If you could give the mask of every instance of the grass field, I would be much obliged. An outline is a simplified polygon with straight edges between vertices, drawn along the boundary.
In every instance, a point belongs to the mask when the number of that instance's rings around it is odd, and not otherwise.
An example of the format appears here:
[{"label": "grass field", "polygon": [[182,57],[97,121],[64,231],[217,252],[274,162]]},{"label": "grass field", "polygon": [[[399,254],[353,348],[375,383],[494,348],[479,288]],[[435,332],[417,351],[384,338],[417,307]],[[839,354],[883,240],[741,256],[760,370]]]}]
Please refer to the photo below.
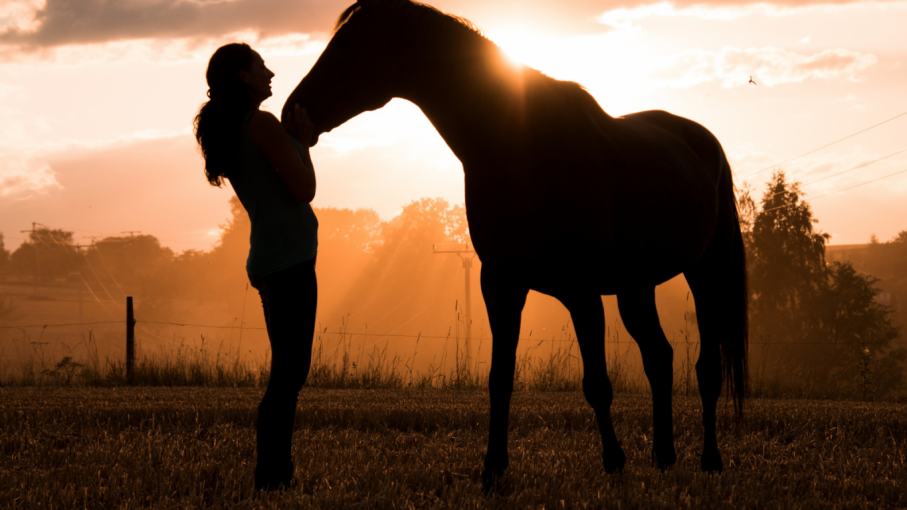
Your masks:
[{"label": "grass field", "polygon": [[513,397],[510,444],[511,462],[501,494],[487,499],[481,494],[479,480],[487,423],[487,395],[484,391],[303,389],[294,442],[298,486],[283,494],[255,494],[251,487],[254,464],[254,422],[260,388],[75,388],[49,387],[0,388],[0,508],[264,508],[791,508],[907,508],[907,410],[903,404],[776,400],[750,400],[746,425],[735,431],[728,408],[721,409],[719,440],[727,468],[722,475],[706,476],[697,469],[701,437],[698,398],[675,397],[675,433],[679,463],[664,474],[650,465],[651,407],[647,395],[618,394],[613,409],[617,433],[630,460],[621,475],[606,476],[601,468],[600,443],[592,412],[578,392],[518,392]]}]

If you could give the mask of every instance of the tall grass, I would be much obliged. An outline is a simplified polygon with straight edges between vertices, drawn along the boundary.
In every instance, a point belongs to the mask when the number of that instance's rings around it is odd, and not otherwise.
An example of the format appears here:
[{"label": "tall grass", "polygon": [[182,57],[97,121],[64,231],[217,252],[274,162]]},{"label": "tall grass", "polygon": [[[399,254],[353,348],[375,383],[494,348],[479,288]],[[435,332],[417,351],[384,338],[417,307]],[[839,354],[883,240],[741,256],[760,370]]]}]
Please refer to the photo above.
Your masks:
[{"label": "tall grass", "polygon": [[[342,325],[338,336],[323,331],[315,335],[312,363],[306,387],[329,389],[377,389],[428,388],[461,390],[488,389],[488,366],[481,358],[482,351],[490,349],[490,339],[479,338],[475,355],[469,356],[460,347],[459,328],[450,328],[441,356],[434,356],[423,371],[415,370],[421,338],[417,337],[412,354],[406,357],[389,349],[389,341],[368,346]],[[135,364],[132,386],[266,387],[270,372],[269,354],[256,361],[242,360],[238,352],[225,352],[222,342],[215,346],[202,335],[199,342],[191,343],[184,340],[172,351],[138,357]],[[79,345],[81,356],[70,354],[56,360],[39,334],[34,341],[28,338],[20,364],[0,363],[0,386],[69,386],[112,387],[129,385],[124,360],[99,356],[97,340],[91,331]],[[751,367],[750,396],[765,398],[797,398],[843,400],[907,401],[904,388],[883,388],[844,378],[821,377],[808,367],[785,367],[779,359],[768,365],[762,358]],[[583,366],[575,336],[566,324],[557,337],[535,341],[530,337],[529,346],[519,352],[514,375],[514,390],[519,391],[582,391]],[[635,345],[628,340],[622,340],[619,327],[609,328],[607,369],[614,391],[621,393],[649,393],[649,386],[639,363]],[[692,317],[672,342],[675,363],[673,388],[675,395],[699,396],[694,363],[698,357],[698,339],[689,332],[696,329]],[[862,359],[861,373],[867,371],[871,360]],[[448,352],[452,352],[454,359],[447,359]]]}]

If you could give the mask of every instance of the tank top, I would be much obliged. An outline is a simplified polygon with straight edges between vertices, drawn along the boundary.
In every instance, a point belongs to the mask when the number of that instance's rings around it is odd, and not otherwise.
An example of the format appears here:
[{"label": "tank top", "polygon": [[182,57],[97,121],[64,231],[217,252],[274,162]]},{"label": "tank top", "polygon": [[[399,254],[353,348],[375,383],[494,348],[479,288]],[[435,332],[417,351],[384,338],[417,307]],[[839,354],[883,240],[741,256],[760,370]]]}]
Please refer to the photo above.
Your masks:
[{"label": "tank top", "polygon": [[[247,274],[250,278],[264,276],[313,259],[317,252],[317,235],[318,221],[309,203],[301,202],[294,197],[263,152],[252,140],[248,127],[251,113],[243,121],[239,150],[239,164],[228,178],[240,201],[249,215],[251,222],[250,249],[246,265]],[[288,135],[291,142],[304,159],[306,151],[299,142]]]}]

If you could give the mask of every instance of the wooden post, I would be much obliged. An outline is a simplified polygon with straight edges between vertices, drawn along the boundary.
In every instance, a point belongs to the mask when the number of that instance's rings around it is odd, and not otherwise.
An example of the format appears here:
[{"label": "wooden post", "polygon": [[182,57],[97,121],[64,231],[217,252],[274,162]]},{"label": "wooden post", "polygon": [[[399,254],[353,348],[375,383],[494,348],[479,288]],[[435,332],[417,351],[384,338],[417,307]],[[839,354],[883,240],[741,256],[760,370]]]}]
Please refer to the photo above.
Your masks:
[{"label": "wooden post", "polygon": [[471,331],[471,277],[472,257],[462,257],[463,265],[465,272],[465,321],[466,329],[465,348],[466,358],[468,359],[472,357],[473,353]]},{"label": "wooden post", "polygon": [[135,322],[133,308],[133,298],[128,295],[126,304],[127,308],[126,312],[127,316],[126,323],[127,328],[126,345],[126,374],[128,383],[132,384],[134,380],[135,348],[135,337],[134,328]]}]

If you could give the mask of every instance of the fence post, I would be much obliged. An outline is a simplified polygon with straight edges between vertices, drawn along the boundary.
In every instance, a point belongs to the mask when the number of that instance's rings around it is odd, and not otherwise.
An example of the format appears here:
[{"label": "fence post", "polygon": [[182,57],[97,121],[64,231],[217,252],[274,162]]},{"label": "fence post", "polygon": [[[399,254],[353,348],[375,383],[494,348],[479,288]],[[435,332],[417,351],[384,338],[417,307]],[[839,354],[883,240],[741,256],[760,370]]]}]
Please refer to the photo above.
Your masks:
[{"label": "fence post", "polygon": [[135,339],[134,328],[135,322],[133,308],[133,298],[128,295],[126,305],[126,324],[127,328],[126,343],[126,375],[128,383],[132,384],[134,380],[135,346]]}]

